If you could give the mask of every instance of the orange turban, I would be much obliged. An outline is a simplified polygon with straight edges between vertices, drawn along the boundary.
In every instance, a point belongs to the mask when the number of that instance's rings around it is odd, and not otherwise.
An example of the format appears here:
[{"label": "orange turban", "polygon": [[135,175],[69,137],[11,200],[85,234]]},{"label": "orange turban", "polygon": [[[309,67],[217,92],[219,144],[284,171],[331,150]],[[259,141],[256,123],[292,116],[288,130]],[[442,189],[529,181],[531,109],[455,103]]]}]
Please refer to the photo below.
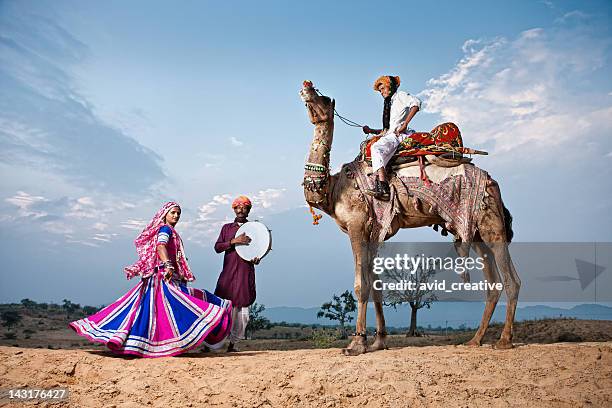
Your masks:
[{"label": "orange turban", "polygon": [[232,202],[232,208],[236,208],[237,206],[244,205],[250,207],[252,207],[252,204],[249,198],[243,195],[242,195],[238,197]]},{"label": "orange turban", "polygon": [[[391,83],[391,76],[380,76],[374,83],[373,90],[378,91],[379,86],[382,84],[386,85],[392,88]],[[400,77],[398,76],[394,76],[395,84],[395,88],[399,87],[400,83]]]}]

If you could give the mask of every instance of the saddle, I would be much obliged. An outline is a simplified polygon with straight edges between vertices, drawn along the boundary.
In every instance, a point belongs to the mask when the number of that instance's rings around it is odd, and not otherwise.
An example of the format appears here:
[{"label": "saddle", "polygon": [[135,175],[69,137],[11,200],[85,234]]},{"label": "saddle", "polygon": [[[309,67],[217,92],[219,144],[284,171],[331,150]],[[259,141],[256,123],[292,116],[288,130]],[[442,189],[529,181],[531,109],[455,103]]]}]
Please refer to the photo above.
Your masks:
[{"label": "saddle", "polygon": [[[426,162],[444,167],[453,167],[461,164],[470,163],[471,159],[463,158],[463,142],[459,128],[453,122],[447,122],[437,126],[430,132],[418,132],[414,133],[408,137],[401,143],[396,152],[389,162],[387,167],[394,169],[404,167],[408,165],[418,165],[417,161]],[[371,146],[382,136],[375,136],[370,139],[362,142],[360,150],[360,158],[371,166]]]}]

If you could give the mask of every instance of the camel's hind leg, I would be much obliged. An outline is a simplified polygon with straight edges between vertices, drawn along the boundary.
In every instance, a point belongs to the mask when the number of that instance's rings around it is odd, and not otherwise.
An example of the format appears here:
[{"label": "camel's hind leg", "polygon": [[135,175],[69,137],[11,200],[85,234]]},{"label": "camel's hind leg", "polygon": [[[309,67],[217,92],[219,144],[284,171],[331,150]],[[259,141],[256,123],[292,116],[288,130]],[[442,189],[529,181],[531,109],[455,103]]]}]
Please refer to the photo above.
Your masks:
[{"label": "camel's hind leg", "polygon": [[[489,325],[489,323],[501,294],[501,290],[491,289],[487,289],[487,295],[485,308],[479,328],[471,340],[464,344],[470,346],[480,346],[483,338]],[[494,255],[490,249],[482,242],[474,242],[473,246],[478,255],[484,259],[483,273],[485,278],[489,283],[500,282],[500,278],[494,261]]]},{"label": "camel's hind leg", "polygon": [[505,323],[502,333],[495,347],[499,349],[505,349],[512,348],[513,325],[514,321],[520,287],[521,282],[511,259],[507,243],[503,242],[499,242],[490,245],[492,250],[495,255],[495,261],[502,276],[504,281],[504,287],[506,291],[507,301]]},{"label": "camel's hind leg", "polygon": [[[510,223],[506,223],[504,207],[499,189],[495,181],[490,180],[487,189],[488,196],[485,199],[485,208],[481,217],[478,223],[478,231],[482,239],[489,247],[494,256],[495,264],[503,280],[507,298],[506,315],[504,327],[501,335],[495,347],[501,349],[512,348],[512,333],[514,320],[520,287],[521,282],[511,259],[508,247],[510,239],[512,235]],[[509,212],[506,211],[508,217],[511,217]]]}]

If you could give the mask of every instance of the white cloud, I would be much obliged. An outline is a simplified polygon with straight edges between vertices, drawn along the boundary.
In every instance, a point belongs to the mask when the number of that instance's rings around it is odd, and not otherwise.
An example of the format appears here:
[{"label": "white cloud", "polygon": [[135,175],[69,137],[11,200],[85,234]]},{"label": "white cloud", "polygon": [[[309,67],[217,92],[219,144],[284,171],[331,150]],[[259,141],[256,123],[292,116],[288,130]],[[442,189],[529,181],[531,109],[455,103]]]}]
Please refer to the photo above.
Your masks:
[{"label": "white cloud", "polygon": [[566,13],[561,17],[558,18],[554,21],[557,23],[564,23],[570,20],[581,20],[586,19],[590,17],[589,15],[579,10],[573,10],[573,11]]},{"label": "white cloud", "polygon": [[229,204],[232,200],[233,196],[229,194],[223,194],[221,195],[215,195],[213,198],[213,202],[220,204]]},{"label": "white cloud", "polygon": [[[111,220],[119,218],[132,211],[137,206],[126,201],[122,201],[110,196],[87,196],[48,198],[41,195],[36,195],[23,191],[17,191],[14,195],[7,198],[3,201],[8,204],[3,213],[11,215],[5,219],[17,218],[21,226],[44,232],[63,236],[66,243],[75,243],[87,245],[105,242],[110,242],[111,238],[120,234],[106,232],[110,228]],[[124,228],[136,230],[141,230],[145,223],[135,218],[131,218],[119,225]]]},{"label": "white cloud", "polygon": [[117,236],[119,235],[115,233],[111,234],[104,234],[96,233],[91,239],[93,240],[102,242],[106,243],[111,242],[112,238]]},{"label": "white cloud", "polygon": [[555,6],[553,2],[549,0],[542,0],[541,2],[545,5],[550,9],[555,9]]},{"label": "white cloud", "polygon": [[36,204],[48,202],[49,200],[44,197],[40,196],[34,196],[22,191],[18,191],[14,196],[5,199],[5,201],[17,207],[18,207],[18,216],[23,217],[40,218],[48,215],[47,211],[37,210],[33,210],[32,207],[36,206]]},{"label": "white cloud", "polygon": [[114,192],[131,193],[137,191],[146,191],[154,184],[165,178],[160,156],[121,131],[115,124],[109,124],[97,117],[91,103],[82,93],[76,72],[91,55],[88,46],[75,37],[52,18],[42,16],[37,13],[24,14],[24,7],[5,7],[0,15],[0,24],[3,28],[0,46],[0,66],[2,66],[3,100],[11,100],[0,109],[0,163],[15,166],[15,170],[25,167],[30,171],[36,171],[57,176],[69,184],[103,192],[112,188]]},{"label": "white cloud", "polygon": [[267,209],[272,207],[278,199],[282,197],[286,189],[277,189],[269,188],[265,190],[260,190],[257,194],[252,197],[253,205],[260,204],[263,208]]},{"label": "white cloud", "polygon": [[[239,194],[224,193],[216,195],[208,202],[201,205],[198,209],[197,217],[194,221],[182,223],[181,226],[182,236],[187,240],[202,246],[209,246],[216,239],[223,224],[231,222],[233,215],[230,205],[232,201]],[[252,200],[254,210],[250,217],[261,218],[268,214],[271,214],[286,209],[287,205],[282,202],[286,197],[286,188],[268,188],[260,190],[255,193],[251,192],[244,194]]]},{"label": "white cloud", "polygon": [[105,231],[109,226],[108,224],[100,222],[97,222],[93,224],[92,228],[98,231]]},{"label": "white cloud", "polygon": [[202,221],[206,221],[212,218],[211,215],[215,213],[220,205],[226,205],[230,204],[233,196],[229,194],[222,194],[213,196],[212,200],[202,205],[198,209],[198,220]]},{"label": "white cloud", "polygon": [[114,197],[99,199],[98,203],[91,197],[86,196],[75,199],[67,199],[68,203],[69,209],[64,215],[70,217],[80,219],[90,219],[105,220],[109,215],[119,211],[130,210],[137,207],[133,204],[128,202],[116,200]]},{"label": "white cloud", "polygon": [[117,209],[119,210],[132,209],[136,208],[136,206],[135,204],[123,201],[120,201],[116,206]]},{"label": "white cloud", "polygon": [[81,218],[100,218],[101,214],[101,210],[97,209],[95,203],[91,197],[80,197],[73,201],[70,207],[70,211],[66,215],[70,217]]},{"label": "white cloud", "polygon": [[609,92],[577,85],[586,82],[594,72],[603,66],[609,41],[577,28],[554,27],[550,29],[534,28],[523,32],[514,39],[498,38],[491,40],[467,40],[463,47],[464,57],[447,73],[428,81],[428,88],[420,94],[425,100],[424,108],[427,112],[439,114],[442,121],[453,121],[460,127],[466,146],[480,148],[496,153],[502,153],[519,150],[545,155],[550,149],[580,138],[592,139],[594,134],[603,135],[610,131],[612,124],[609,119],[612,105],[604,96]]},{"label": "white cloud", "polygon": [[243,146],[244,143],[236,138],[232,136],[231,138],[230,136],[230,141],[233,146],[237,146],[238,147]]},{"label": "white cloud", "polygon": [[41,224],[41,228],[46,231],[52,233],[62,235],[66,235],[73,234],[75,231],[73,227],[63,222],[59,221],[46,221]]},{"label": "white cloud", "polygon": [[212,214],[216,211],[218,204],[213,202],[205,204],[204,204],[198,208],[198,216],[200,220],[204,220],[208,219],[208,216]]},{"label": "white cloud", "polygon": [[140,231],[143,230],[147,223],[145,220],[137,219],[128,219],[128,220],[121,222],[120,226],[127,229]]},{"label": "white cloud", "polygon": [[87,240],[71,239],[67,239],[66,242],[69,243],[74,244],[78,244],[95,248],[101,247],[100,246],[98,243],[89,241]]}]

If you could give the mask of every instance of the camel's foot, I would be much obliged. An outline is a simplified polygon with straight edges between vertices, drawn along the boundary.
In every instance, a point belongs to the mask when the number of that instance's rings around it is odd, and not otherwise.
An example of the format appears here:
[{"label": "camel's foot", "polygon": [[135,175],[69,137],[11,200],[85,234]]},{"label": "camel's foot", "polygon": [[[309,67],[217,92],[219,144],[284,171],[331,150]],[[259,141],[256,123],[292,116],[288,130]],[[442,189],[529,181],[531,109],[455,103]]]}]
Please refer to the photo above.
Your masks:
[{"label": "camel's foot", "polygon": [[513,344],[511,340],[502,338],[501,338],[495,343],[494,347],[495,349],[499,349],[501,350],[505,349],[509,349],[513,348]]},{"label": "camel's foot", "polygon": [[376,335],[375,339],[372,345],[368,346],[367,351],[369,352],[381,350],[386,350],[389,348],[386,344],[386,335]]},{"label": "camel's foot", "polygon": [[472,339],[465,343],[464,344],[465,346],[472,347],[480,347],[481,345],[481,341],[475,338],[472,338]]},{"label": "camel's foot", "polygon": [[342,349],[342,353],[347,356],[354,356],[366,353],[367,351],[367,346],[366,337],[357,335],[354,336],[350,344],[346,348]]}]

